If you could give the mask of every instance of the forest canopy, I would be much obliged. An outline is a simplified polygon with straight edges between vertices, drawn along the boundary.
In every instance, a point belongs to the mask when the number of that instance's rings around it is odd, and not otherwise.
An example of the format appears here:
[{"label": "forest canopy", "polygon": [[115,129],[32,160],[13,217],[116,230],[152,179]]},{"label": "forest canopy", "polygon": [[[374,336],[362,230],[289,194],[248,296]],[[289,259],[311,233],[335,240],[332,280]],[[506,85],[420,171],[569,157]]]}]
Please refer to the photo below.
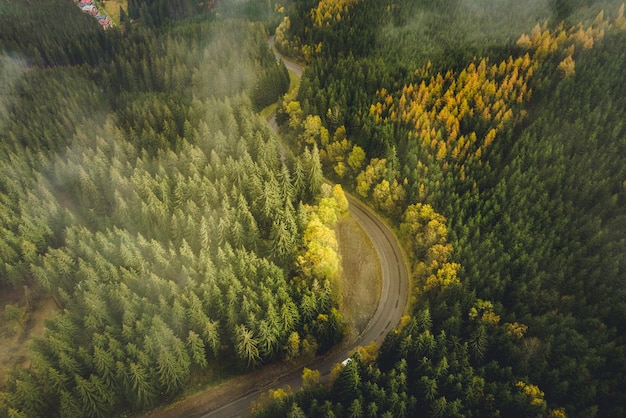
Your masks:
[{"label": "forest canopy", "polygon": [[6,295],[25,294],[4,309],[4,319],[26,335],[30,317],[40,305],[52,300],[55,309],[40,337],[33,340],[25,364],[18,364],[0,381],[0,416],[106,416],[144,410],[174,398],[186,388],[192,376],[211,368],[225,374],[247,370],[277,359],[316,355],[341,340],[343,329],[335,290],[339,265],[333,223],[346,212],[342,190],[324,185],[318,150],[313,146],[297,157],[285,150],[266,122],[254,112],[283,95],[290,84],[286,68],[269,49],[265,24],[229,16],[220,18],[205,2],[132,1],[124,25],[104,31],[69,0],[16,2],[0,1],[0,83],[3,92],[0,104],[0,287]]},{"label": "forest canopy", "polygon": [[[624,86],[626,23],[622,2],[532,2],[534,7],[519,2],[397,1],[364,0],[353,2],[290,2],[275,38],[282,50],[309,63],[297,95],[285,98],[278,117],[297,145],[317,144],[326,176],[337,179],[380,212],[397,230],[411,263],[413,294],[409,314],[395,332],[388,335],[375,359],[359,350],[349,364],[336,370],[331,388],[319,386],[282,398],[257,413],[261,416],[419,416],[620,416],[626,414],[626,401],[619,387],[626,377],[624,326],[626,322],[626,167],[622,162],[626,144]],[[341,13],[326,13],[340,7]]]},{"label": "forest canopy", "polygon": [[[259,416],[484,416],[613,417],[626,415],[626,398],[620,386],[626,379],[626,168],[622,158],[626,150],[626,20],[622,1],[326,0],[213,2],[186,0],[131,0],[119,26],[106,32],[68,0],[0,1],[0,287],[4,295],[20,295],[2,313],[13,334],[28,332],[30,315],[47,300],[54,310],[23,364],[16,364],[0,385],[0,416],[108,416],[145,410],[182,393],[195,374],[214,367],[244,371],[275,360],[315,355],[339,342],[343,329],[336,291],[339,265],[333,223],[346,212],[341,189],[325,185],[323,175],[338,182],[368,203],[396,229],[410,263],[412,290],[407,315],[380,347],[358,348],[351,361],[333,370],[330,387],[318,385],[315,371],[306,370],[306,390],[280,397],[257,411]],[[288,73],[266,45],[275,24],[276,47],[307,65],[298,91],[286,95]],[[292,149],[286,149],[256,112],[281,97],[276,119]]]}]

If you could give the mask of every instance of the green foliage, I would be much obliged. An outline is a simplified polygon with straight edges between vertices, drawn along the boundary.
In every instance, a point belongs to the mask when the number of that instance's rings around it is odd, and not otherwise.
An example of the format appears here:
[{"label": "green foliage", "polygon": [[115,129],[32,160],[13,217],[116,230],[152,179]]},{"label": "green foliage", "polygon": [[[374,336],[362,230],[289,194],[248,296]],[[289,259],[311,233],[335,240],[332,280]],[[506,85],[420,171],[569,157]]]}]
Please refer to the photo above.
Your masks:
[{"label": "green foliage", "polygon": [[287,69],[282,61],[272,66],[262,74],[260,75],[252,93],[251,98],[254,107],[258,112],[265,107],[277,102],[280,97],[288,91],[290,83],[289,74]]},{"label": "green foliage", "polygon": [[[400,416],[427,412],[434,416],[506,416],[623,415],[626,403],[618,388],[626,373],[624,351],[624,218],[624,133],[623,41],[623,8],[613,1],[598,16],[599,6],[577,2],[556,2],[529,7],[509,2],[389,2],[384,5],[365,2],[372,10],[350,7],[346,21],[355,21],[377,10],[378,18],[369,22],[378,33],[367,53],[359,45],[370,36],[369,29],[354,26],[353,42],[343,43],[341,24],[332,22],[323,29],[308,26],[290,13],[286,44],[314,51],[325,32],[324,46],[312,55],[297,98],[286,100],[283,109],[287,130],[317,144],[326,173],[355,183],[356,192],[396,223],[412,264],[414,318],[388,336],[372,369],[359,364],[359,386],[341,384],[346,397],[334,396],[337,386],[326,392],[297,395],[281,403],[285,411],[296,406],[309,416],[362,414]],[[443,108],[458,101],[457,116],[465,112],[462,96],[445,92],[471,90],[466,106],[492,97],[510,97],[511,117],[496,127],[498,116],[484,114],[459,117],[458,129]],[[353,178],[342,177],[335,163],[348,161],[344,136],[367,152],[365,161]],[[464,78],[471,67],[489,66],[494,89],[474,86]],[[578,24],[574,17],[584,18],[582,26],[531,27],[551,18]],[[336,141],[304,134],[315,119]],[[407,195],[388,202],[394,183]],[[455,139],[465,135],[467,154],[455,148]],[[312,315],[314,302],[306,298],[306,315]],[[511,89],[511,73],[515,77],[521,90]],[[415,90],[420,99],[407,107]],[[497,73],[522,63],[517,71]],[[428,123],[429,109],[437,109]]]},{"label": "green foliage", "polygon": [[[40,66],[54,66],[75,65],[97,62],[111,44],[104,34],[96,20],[84,13],[71,2],[62,0],[17,2],[2,0],[0,4],[0,52],[16,57],[26,59],[29,64]],[[72,25],[58,23],[71,18]]]},{"label": "green foliage", "polygon": [[10,322],[15,321],[19,326],[24,331],[24,323],[26,319],[26,314],[25,310],[11,304],[6,304],[4,311],[4,319]]},{"label": "green foliage", "polygon": [[211,9],[212,2],[202,2],[207,3],[204,7],[200,7],[195,0],[171,0],[167,1],[161,0],[128,0],[128,16],[132,19],[139,19],[142,25],[150,27],[156,26],[156,27],[164,25],[172,21],[181,20],[191,17],[203,11]]},{"label": "green foliage", "polygon": [[[273,132],[253,111],[254,85],[271,86],[273,101],[289,80],[283,65],[278,65],[267,47],[267,33],[262,25],[236,20],[220,20],[206,14],[178,24],[171,21],[190,15],[189,1],[129,3],[131,19],[138,6],[140,23],[93,36],[95,44],[80,43],[84,55],[48,62],[48,57],[28,62],[4,56],[0,59],[3,96],[0,100],[0,256],[0,288],[29,285],[37,295],[51,295],[60,310],[46,322],[44,336],[33,342],[33,365],[28,373],[19,369],[9,374],[0,403],[0,415],[106,416],[149,408],[180,395],[197,366],[243,370],[286,356],[308,355],[317,350],[316,332],[335,343],[343,331],[331,285],[290,286],[298,272],[296,260],[303,247],[304,231],[321,198],[322,173],[317,149],[302,157],[285,156]],[[7,318],[19,325],[26,320],[22,310],[11,305],[6,308]],[[303,295],[317,301],[314,315],[304,318]],[[39,37],[24,37],[24,50],[35,51]],[[318,313],[332,314],[323,327],[315,322]],[[18,15],[20,7],[2,2],[0,7]],[[111,49],[102,55],[98,41],[102,38]],[[0,47],[13,48],[8,35]],[[83,15],[70,1],[71,13]],[[64,20],[51,10],[49,19]],[[80,24],[74,37],[83,36]],[[51,32],[50,43],[58,42]]]}]

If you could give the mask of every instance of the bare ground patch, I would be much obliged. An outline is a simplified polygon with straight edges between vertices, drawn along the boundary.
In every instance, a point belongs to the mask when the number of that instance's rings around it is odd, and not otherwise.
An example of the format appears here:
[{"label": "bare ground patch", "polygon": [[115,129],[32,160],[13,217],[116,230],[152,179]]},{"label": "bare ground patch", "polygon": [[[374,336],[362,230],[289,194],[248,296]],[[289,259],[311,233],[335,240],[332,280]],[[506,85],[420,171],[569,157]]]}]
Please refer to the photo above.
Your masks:
[{"label": "bare ground patch", "polygon": [[352,343],[365,328],[376,310],[382,287],[382,275],[378,258],[370,239],[353,217],[350,216],[339,221],[336,232],[341,257],[342,277],[342,298],[340,310],[349,328],[346,343]]}]

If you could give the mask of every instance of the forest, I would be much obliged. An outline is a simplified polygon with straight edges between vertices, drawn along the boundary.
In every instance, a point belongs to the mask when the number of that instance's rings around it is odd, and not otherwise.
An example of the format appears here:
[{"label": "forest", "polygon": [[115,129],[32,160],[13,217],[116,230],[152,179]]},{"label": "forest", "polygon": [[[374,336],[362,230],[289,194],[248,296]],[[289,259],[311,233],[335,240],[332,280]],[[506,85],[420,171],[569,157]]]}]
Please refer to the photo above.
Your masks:
[{"label": "forest", "polygon": [[403,416],[612,417],[626,415],[626,400],[620,387],[626,376],[626,168],[622,158],[626,150],[624,65],[626,61],[626,22],[623,3],[595,1],[514,2],[363,0],[350,1],[290,2],[276,31],[276,43],[282,52],[308,63],[298,93],[284,98],[277,118],[297,149],[317,144],[324,172],[370,204],[394,226],[412,266],[412,300],[406,317],[373,356],[368,350],[356,350],[352,361],[334,368],[330,386],[319,385],[309,374],[303,375],[308,389],[257,405],[256,416],[399,417]]},{"label": "forest", "polygon": [[[191,382],[213,375],[242,373],[268,362],[322,353],[342,338],[343,324],[337,309],[339,269],[334,223],[346,213],[347,202],[340,186],[324,185],[318,148],[312,147],[297,155],[287,151],[257,111],[282,96],[290,84],[286,68],[269,49],[265,18],[243,18],[226,8],[220,16],[203,2],[130,1],[123,25],[104,31],[69,0],[16,2],[0,1],[0,127],[0,287],[3,297],[2,339],[25,339],[21,355],[7,371],[5,363],[0,384],[0,417],[69,416],[121,416],[152,408],[181,394]],[[27,338],[43,306],[52,306],[39,337]],[[252,15],[263,16],[259,7],[247,11]]]},{"label": "forest", "polygon": [[[626,298],[626,88],[626,19],[621,1],[405,0],[305,0],[261,1],[129,0],[118,27],[104,31],[69,0],[0,1],[0,289],[3,299],[3,337],[22,338],[45,305],[53,307],[40,336],[29,339],[29,349],[0,381],[0,417],[129,415],[175,399],[196,379],[214,370],[244,372],[268,363],[323,353],[341,340],[343,329],[336,288],[341,276],[333,224],[347,212],[344,188],[368,203],[394,228],[410,262],[412,289],[406,316],[380,347],[361,348],[322,385],[313,371],[304,369],[305,388],[298,392],[280,391],[254,409],[257,416],[400,417],[404,416],[613,417],[626,415]],[[273,32],[278,50],[306,66],[298,91],[287,92],[290,77],[266,45]],[[256,112],[277,100],[281,141]],[[323,177],[342,185],[329,187]]]}]

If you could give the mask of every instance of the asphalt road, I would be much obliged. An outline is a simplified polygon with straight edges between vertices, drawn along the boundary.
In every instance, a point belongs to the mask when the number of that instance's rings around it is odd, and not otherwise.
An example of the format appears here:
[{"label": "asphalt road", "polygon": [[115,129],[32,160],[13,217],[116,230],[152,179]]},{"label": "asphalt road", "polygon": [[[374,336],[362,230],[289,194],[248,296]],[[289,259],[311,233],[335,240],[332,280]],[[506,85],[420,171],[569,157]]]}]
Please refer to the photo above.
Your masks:
[{"label": "asphalt road", "polygon": [[[359,200],[347,194],[349,205],[349,211],[368,235],[378,255],[382,274],[382,285],[381,296],[376,310],[367,327],[352,346],[325,358],[318,359],[306,367],[319,370],[323,378],[328,375],[333,365],[347,359],[357,346],[365,346],[374,341],[380,344],[388,333],[398,324],[405,310],[408,300],[409,289],[407,265],[401,248],[393,233],[377,215]],[[297,370],[282,377],[279,381],[267,382],[259,382],[259,386],[253,391],[244,395],[238,399],[203,415],[204,418],[226,418],[249,415],[251,404],[269,389],[289,386],[294,392],[301,388],[301,370]],[[296,64],[281,57],[284,61],[286,66],[292,71],[301,76],[303,68]],[[275,52],[273,36],[269,40],[270,46]],[[269,120],[270,125],[275,129],[275,121]]]},{"label": "asphalt road", "polygon": [[[382,272],[382,290],[377,309],[365,330],[354,344],[340,352],[326,358],[318,359],[306,367],[319,370],[323,378],[328,375],[333,365],[347,359],[357,346],[365,346],[374,341],[380,344],[388,333],[398,324],[403,314],[408,301],[409,288],[408,283],[408,272],[404,257],[400,246],[392,232],[380,218],[362,203],[355,198],[348,195],[350,213],[354,217],[371,239],[379,258]],[[262,394],[266,393],[268,389],[288,386],[295,392],[301,388],[301,370],[297,370],[282,377],[278,382],[260,383],[258,388],[234,401],[204,415],[205,418],[226,418],[249,415],[251,404]]]},{"label": "asphalt road", "polygon": [[272,50],[276,56],[277,60],[283,60],[287,69],[295,73],[299,77],[301,77],[303,72],[303,67],[296,63],[286,58],[278,53],[275,47],[274,41],[274,37],[273,35],[269,37],[268,42],[269,46]]}]

